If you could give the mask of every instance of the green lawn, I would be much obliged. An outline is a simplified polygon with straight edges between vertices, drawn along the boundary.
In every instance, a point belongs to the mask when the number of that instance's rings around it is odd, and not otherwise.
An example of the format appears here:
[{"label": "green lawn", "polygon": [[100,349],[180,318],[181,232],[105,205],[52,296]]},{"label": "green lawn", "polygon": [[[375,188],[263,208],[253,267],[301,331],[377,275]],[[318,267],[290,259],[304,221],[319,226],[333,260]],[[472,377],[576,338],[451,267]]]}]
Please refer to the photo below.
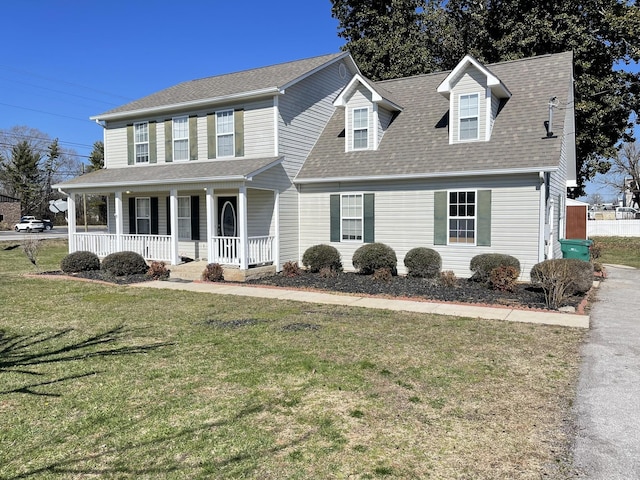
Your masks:
[{"label": "green lawn", "polygon": [[640,268],[640,237],[593,237],[594,244],[600,246],[601,254],[597,261],[601,263],[605,263],[632,266],[630,267]]},{"label": "green lawn", "polygon": [[[567,443],[564,427],[574,394],[583,330],[469,319],[116,286],[22,276],[35,269],[19,249],[4,250],[9,244],[0,245],[0,478],[164,478],[168,479],[251,478],[261,479],[400,478],[538,479],[546,472],[554,479],[562,472]],[[40,270],[55,270],[66,249],[65,243],[44,243],[38,262]]]}]

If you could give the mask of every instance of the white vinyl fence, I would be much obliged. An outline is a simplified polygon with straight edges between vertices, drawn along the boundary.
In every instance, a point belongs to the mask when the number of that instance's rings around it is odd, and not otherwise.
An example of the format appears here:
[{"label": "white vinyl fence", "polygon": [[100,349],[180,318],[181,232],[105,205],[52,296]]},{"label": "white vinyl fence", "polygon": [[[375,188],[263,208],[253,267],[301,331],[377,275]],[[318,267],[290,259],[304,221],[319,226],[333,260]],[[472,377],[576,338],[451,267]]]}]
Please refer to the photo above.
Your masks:
[{"label": "white vinyl fence", "polygon": [[632,219],[628,220],[589,220],[587,223],[587,236],[590,238],[596,236],[612,236],[635,237],[640,237],[640,219]]}]

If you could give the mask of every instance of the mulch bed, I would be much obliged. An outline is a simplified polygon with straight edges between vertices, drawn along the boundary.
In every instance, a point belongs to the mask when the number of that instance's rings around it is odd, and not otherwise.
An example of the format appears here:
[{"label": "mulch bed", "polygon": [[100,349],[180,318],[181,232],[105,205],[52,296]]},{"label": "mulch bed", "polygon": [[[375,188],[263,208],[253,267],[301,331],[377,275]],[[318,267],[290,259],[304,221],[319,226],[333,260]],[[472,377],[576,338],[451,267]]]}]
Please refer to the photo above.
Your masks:
[{"label": "mulch bed", "polygon": [[[304,272],[292,278],[281,273],[273,276],[247,281],[246,285],[268,286],[295,289],[317,290],[369,296],[376,296],[457,303],[504,306],[514,308],[537,309],[550,310],[546,307],[543,290],[528,283],[519,283],[512,292],[494,290],[483,284],[469,279],[456,279],[455,286],[447,286],[425,279],[403,276],[394,276],[388,281],[375,279],[371,276],[348,272],[342,272],[330,277],[324,277],[317,273]],[[119,277],[111,276],[100,270],[69,274],[59,271],[42,272],[43,275],[62,276],[121,285],[151,281],[150,277],[144,274]],[[581,310],[585,295],[569,297],[563,306],[569,306]]]},{"label": "mulch bed", "polygon": [[[549,310],[545,305],[543,290],[528,283],[518,283],[513,292],[494,290],[483,284],[469,279],[457,279],[453,287],[445,286],[431,280],[402,276],[394,276],[389,281],[377,280],[371,276],[348,272],[342,272],[333,277],[324,277],[317,273],[304,272],[296,277],[288,277],[282,274],[246,282],[253,285],[263,285],[287,288],[318,290],[372,296],[379,296],[461,303],[507,306],[517,308],[543,309]],[[585,296],[572,296],[565,302],[565,306],[579,307]]]}]

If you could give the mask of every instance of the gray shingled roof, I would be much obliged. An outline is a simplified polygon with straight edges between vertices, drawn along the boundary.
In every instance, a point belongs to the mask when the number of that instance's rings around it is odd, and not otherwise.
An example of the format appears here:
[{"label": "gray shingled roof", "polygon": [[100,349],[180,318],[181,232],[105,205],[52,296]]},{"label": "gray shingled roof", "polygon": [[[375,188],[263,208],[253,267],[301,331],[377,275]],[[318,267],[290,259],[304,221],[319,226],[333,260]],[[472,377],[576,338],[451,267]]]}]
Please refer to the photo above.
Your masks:
[{"label": "gray shingled roof", "polygon": [[[572,54],[568,52],[490,65],[491,71],[508,87],[512,94],[497,117],[490,140],[450,145],[448,139],[448,100],[435,91],[450,72],[445,72],[380,82],[376,84],[388,91],[404,108],[384,134],[376,151],[345,152],[344,123],[344,108],[337,109],[303,166],[296,179],[299,183],[321,180],[408,176],[432,176],[541,169],[550,170],[558,167],[560,156],[564,119],[572,73]],[[555,112],[553,129],[558,138],[545,138],[544,121],[548,119],[548,101],[555,96],[561,102]]]},{"label": "gray shingled roof", "polygon": [[98,119],[120,113],[131,112],[211,99],[215,99],[268,89],[279,89],[294,81],[317,68],[347,54],[343,52],[259,68],[184,82],[108,111],[94,117]]},{"label": "gray shingled roof", "polygon": [[281,161],[281,157],[269,157],[271,158],[199,161],[158,165],[140,166],[128,168],[101,169],[52,186],[56,188],[91,188],[102,187],[147,185],[173,183],[199,183],[205,181],[240,181],[276,165]]}]

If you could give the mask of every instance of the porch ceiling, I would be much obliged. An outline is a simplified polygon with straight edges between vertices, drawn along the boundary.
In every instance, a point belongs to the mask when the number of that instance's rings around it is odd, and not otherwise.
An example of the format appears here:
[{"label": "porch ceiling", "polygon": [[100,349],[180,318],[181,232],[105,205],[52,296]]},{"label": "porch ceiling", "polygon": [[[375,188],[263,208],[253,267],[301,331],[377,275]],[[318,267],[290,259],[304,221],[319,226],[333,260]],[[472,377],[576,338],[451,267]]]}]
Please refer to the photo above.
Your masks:
[{"label": "porch ceiling", "polygon": [[259,174],[281,163],[283,157],[271,157],[267,158],[202,161],[194,161],[183,163],[178,163],[138,166],[98,170],[52,186],[54,188],[68,189],[69,190],[100,187],[123,188],[146,185],[158,185],[170,183],[177,184],[230,181],[246,181]]}]

